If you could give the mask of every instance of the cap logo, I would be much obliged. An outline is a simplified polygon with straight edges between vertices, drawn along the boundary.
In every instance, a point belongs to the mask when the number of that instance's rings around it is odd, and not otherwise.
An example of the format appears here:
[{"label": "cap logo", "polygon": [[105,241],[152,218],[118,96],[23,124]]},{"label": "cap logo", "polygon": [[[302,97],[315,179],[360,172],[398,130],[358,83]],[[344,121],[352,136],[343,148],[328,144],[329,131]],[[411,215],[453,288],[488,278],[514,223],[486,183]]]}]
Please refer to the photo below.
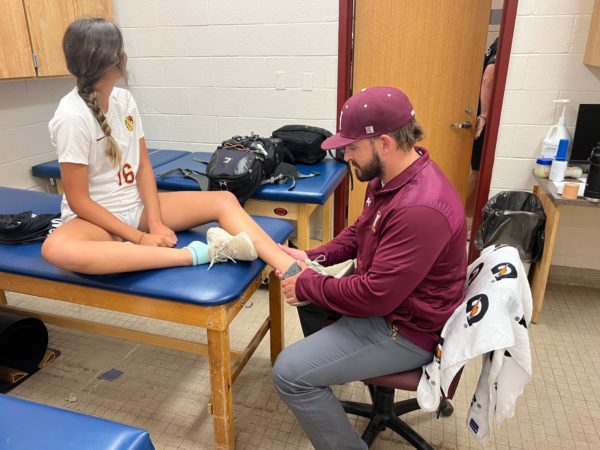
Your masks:
[{"label": "cap logo", "polygon": [[365,132],[368,134],[373,134],[374,132],[374,127],[372,126],[366,126],[365,128]]},{"label": "cap logo", "polygon": [[342,123],[343,111],[340,111],[339,122],[339,127],[341,130],[342,126]]}]

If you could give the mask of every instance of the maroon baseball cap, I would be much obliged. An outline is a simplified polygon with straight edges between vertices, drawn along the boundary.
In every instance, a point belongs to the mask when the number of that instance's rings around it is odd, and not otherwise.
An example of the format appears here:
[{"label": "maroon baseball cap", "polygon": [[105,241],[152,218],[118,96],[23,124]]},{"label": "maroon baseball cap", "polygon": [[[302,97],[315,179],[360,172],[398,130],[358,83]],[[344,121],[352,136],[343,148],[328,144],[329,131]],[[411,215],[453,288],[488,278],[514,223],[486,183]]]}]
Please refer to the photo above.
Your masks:
[{"label": "maroon baseball cap", "polygon": [[339,120],[339,132],[325,140],[320,147],[325,150],[343,147],[364,138],[376,137],[382,134],[391,132],[414,120],[415,113],[412,105],[406,94],[394,87],[369,87],[362,90],[348,99],[342,107]]}]

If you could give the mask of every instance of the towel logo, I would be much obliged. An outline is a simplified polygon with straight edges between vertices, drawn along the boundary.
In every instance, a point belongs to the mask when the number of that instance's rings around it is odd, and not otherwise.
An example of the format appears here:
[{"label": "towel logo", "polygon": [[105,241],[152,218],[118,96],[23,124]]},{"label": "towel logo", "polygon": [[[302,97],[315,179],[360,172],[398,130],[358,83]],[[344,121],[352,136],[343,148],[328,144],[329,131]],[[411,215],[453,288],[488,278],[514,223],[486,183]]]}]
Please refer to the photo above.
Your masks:
[{"label": "towel logo", "polygon": [[133,132],[134,128],[134,120],[132,115],[127,115],[129,116],[126,116],[124,121],[126,128],[127,126],[128,131]]},{"label": "towel logo", "polygon": [[469,277],[468,282],[468,286],[470,286],[475,279],[479,274],[480,273],[482,268],[483,268],[484,263],[482,262],[476,266],[470,274]]},{"label": "towel logo", "polygon": [[465,328],[474,324],[482,320],[486,313],[489,307],[489,302],[488,297],[484,294],[479,294],[467,300],[466,311],[467,316],[466,320],[468,325],[465,325]]},{"label": "towel logo", "polygon": [[503,279],[512,278],[517,278],[517,272],[515,268],[511,263],[505,262],[506,263],[501,263],[493,267],[491,270],[495,277],[498,282]]}]

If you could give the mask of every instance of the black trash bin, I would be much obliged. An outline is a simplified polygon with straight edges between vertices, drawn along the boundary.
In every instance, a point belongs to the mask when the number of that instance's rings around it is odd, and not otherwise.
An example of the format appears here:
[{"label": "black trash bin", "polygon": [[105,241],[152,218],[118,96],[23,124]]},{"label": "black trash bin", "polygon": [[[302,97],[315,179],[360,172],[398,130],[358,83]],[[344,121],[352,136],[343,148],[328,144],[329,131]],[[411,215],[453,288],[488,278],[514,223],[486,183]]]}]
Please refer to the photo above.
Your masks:
[{"label": "black trash bin", "polygon": [[544,243],[544,228],[546,216],[539,199],[531,193],[522,191],[504,191],[489,199],[482,211],[482,220],[476,236],[475,247],[480,250],[491,245],[505,244],[515,247],[519,252],[521,260],[528,270],[530,263],[537,261],[541,256]]}]

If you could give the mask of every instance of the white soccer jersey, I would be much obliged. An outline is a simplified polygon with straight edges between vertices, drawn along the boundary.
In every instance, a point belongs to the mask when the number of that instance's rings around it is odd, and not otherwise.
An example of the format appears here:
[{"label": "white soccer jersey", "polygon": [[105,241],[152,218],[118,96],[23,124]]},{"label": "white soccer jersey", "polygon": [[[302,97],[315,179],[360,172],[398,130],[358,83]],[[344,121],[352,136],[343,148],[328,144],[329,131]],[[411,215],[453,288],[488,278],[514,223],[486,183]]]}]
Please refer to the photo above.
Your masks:
[{"label": "white soccer jersey", "polygon": [[[120,165],[115,167],[105,152],[107,140],[95,117],[78,93],[76,88],[63,97],[49,125],[51,141],[57,152],[59,163],[74,163],[88,165],[89,193],[92,200],[114,213],[126,211],[140,204],[141,200],[137,186],[137,177],[140,153],[139,141],[144,135],[139,112],[135,101],[129,91],[116,87],[112,90],[109,100],[109,106],[106,118],[112,130],[112,135],[118,143],[121,156]],[[63,223],[71,219],[75,216],[64,196],[60,207]]]}]

